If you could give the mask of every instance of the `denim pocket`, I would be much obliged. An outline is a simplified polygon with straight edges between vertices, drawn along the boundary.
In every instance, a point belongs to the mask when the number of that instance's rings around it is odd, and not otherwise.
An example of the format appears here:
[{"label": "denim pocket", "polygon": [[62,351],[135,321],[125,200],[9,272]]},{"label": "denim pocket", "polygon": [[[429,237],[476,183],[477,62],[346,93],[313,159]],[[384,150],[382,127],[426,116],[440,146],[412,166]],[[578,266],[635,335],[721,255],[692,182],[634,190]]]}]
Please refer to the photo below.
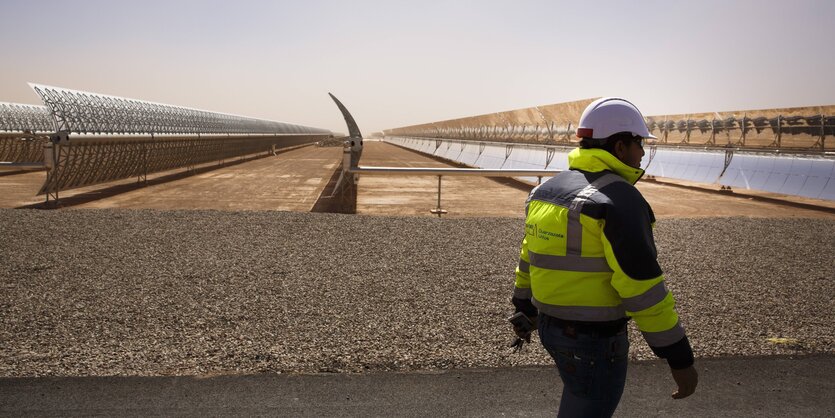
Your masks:
[{"label": "denim pocket", "polygon": [[594,364],[593,357],[586,353],[558,350],[551,353],[555,361],[560,375],[565,387],[578,397],[587,397],[592,394],[593,388]]},{"label": "denim pocket", "polygon": [[625,383],[628,364],[629,340],[626,334],[613,337],[609,342],[609,347],[606,354],[608,366],[604,380],[606,381],[606,397],[613,399],[616,404],[618,402],[623,391]]},{"label": "denim pocket", "polygon": [[628,336],[624,334],[625,335],[618,335],[610,339],[606,357],[609,362],[614,364],[619,363],[626,362],[628,358],[629,348],[629,343]]}]

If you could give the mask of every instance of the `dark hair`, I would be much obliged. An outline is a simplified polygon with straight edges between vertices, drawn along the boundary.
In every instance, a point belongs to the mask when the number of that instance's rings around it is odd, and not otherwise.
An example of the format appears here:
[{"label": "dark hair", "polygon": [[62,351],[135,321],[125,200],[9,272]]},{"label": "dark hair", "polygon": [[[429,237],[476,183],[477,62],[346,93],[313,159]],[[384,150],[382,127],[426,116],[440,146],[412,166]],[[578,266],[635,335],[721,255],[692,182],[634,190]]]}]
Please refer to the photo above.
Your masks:
[{"label": "dark hair", "polygon": [[639,141],[642,137],[634,135],[630,132],[620,132],[610,136],[607,138],[601,139],[583,138],[580,142],[580,147],[584,149],[597,148],[602,149],[614,155],[615,151],[614,150],[617,143],[620,142]]}]

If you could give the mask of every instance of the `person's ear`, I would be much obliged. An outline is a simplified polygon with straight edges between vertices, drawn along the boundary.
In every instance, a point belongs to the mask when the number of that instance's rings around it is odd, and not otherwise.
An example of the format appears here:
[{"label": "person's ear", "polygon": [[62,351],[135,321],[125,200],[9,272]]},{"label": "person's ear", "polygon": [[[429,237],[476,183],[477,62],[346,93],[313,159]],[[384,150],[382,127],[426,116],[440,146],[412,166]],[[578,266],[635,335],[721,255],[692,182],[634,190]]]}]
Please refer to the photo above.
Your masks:
[{"label": "person's ear", "polygon": [[625,141],[618,141],[615,143],[614,152],[615,150],[615,155],[619,160],[623,160],[626,156],[628,151],[626,145]]}]

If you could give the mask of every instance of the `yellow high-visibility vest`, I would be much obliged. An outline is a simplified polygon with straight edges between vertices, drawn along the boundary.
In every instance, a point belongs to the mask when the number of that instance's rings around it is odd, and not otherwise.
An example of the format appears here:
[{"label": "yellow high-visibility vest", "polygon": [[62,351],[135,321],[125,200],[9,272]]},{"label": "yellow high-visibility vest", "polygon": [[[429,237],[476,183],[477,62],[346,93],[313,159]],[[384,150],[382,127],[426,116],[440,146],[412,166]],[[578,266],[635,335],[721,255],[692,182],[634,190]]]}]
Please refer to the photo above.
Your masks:
[{"label": "yellow high-visibility vest", "polygon": [[634,186],[644,171],[628,166],[605,150],[577,148],[569,154],[569,169],[532,190],[526,205],[526,223],[516,275],[514,298],[529,298],[541,313],[566,320],[585,321],[613,321],[628,317],[633,318],[650,346],[663,347],[676,343],[686,335],[676,312],[673,295],[665,286],[663,273],[657,263],[652,230],[654,219],[651,208]]}]

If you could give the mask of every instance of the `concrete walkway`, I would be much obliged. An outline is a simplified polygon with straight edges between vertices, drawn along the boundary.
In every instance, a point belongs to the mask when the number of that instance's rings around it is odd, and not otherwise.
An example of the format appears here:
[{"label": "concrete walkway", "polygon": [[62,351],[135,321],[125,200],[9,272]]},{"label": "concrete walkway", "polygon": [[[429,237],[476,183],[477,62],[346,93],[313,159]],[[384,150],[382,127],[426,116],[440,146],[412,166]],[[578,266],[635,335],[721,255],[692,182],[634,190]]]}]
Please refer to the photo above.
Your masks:
[{"label": "concrete walkway", "polygon": [[[209,377],[86,377],[64,378],[0,378],[0,416],[265,416],[511,416],[554,416],[561,386],[555,369],[550,367],[463,370],[434,373],[396,373],[296,375],[229,375]],[[668,416],[683,417],[828,417],[835,416],[835,356],[810,356],[798,358],[777,357],[713,359],[699,360],[700,383],[697,393],[685,400],[671,400],[673,385],[666,365],[658,361],[631,363],[626,390],[616,415],[626,417]]]}]

